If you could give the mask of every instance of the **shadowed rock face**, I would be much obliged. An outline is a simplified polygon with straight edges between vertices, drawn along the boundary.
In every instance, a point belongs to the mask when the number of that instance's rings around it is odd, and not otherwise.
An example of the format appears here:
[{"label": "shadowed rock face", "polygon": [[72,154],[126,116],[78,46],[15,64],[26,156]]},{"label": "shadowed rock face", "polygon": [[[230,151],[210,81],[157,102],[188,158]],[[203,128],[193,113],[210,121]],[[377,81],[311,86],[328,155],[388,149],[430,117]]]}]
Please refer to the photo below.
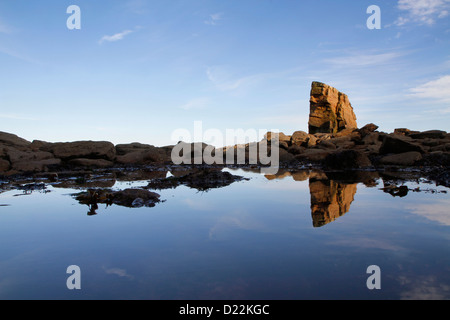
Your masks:
[{"label": "shadowed rock face", "polygon": [[353,202],[357,189],[357,184],[346,184],[330,180],[318,180],[310,179],[311,211],[314,227],[321,227],[329,223],[334,221],[349,211],[351,203]]},{"label": "shadowed rock face", "polygon": [[357,129],[356,117],[347,95],[340,92],[336,89],[323,83],[317,82],[313,82],[312,85],[310,103],[309,130],[309,134],[324,133],[336,133],[345,129]]}]

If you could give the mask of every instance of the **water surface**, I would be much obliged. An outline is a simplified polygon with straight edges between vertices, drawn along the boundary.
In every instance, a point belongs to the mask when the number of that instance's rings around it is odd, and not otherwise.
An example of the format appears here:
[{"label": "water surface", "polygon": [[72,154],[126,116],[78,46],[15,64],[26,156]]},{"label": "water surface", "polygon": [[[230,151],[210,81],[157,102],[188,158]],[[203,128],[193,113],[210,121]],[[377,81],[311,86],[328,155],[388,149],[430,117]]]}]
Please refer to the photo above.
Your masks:
[{"label": "water surface", "polygon": [[[446,187],[437,187],[422,180],[401,182],[403,189],[381,189],[389,185],[387,181],[376,176],[363,182],[339,178],[331,181],[322,173],[297,172],[265,177],[257,173],[238,170],[231,172],[251,179],[204,192],[184,186],[158,191],[164,201],[153,207],[130,208],[100,203],[93,216],[88,206],[80,204],[72,195],[81,191],[72,184],[47,185],[46,189],[30,192],[11,190],[0,193],[0,299],[318,299],[450,299],[450,199]],[[105,180],[103,187],[117,190],[145,186],[151,177],[141,181]],[[81,290],[68,290],[66,268],[77,264],[81,270]],[[381,271],[381,290],[368,290],[367,285],[367,266],[378,265]]]}]

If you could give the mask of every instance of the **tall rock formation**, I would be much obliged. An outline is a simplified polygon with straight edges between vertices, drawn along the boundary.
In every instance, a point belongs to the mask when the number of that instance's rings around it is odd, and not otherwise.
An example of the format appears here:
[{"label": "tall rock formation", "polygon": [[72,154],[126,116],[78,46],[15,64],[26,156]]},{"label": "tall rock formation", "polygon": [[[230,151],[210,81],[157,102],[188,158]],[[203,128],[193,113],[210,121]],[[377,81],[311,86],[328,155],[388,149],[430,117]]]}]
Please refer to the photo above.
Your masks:
[{"label": "tall rock formation", "polygon": [[311,91],[309,125],[309,134],[322,133],[336,133],[345,129],[357,129],[356,117],[347,95],[340,92],[336,89],[323,83],[313,81]]}]

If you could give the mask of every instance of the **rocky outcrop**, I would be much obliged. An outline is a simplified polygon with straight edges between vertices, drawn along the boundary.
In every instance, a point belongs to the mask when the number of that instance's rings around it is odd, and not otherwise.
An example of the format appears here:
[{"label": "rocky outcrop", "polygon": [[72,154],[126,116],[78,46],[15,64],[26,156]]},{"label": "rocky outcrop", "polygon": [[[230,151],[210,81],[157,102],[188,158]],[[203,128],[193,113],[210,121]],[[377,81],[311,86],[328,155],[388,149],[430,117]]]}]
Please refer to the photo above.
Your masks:
[{"label": "rocky outcrop", "polygon": [[132,143],[130,144],[121,144],[116,146],[116,150],[117,154],[116,161],[118,164],[129,165],[142,165],[152,163],[162,163],[170,161],[170,154],[171,148],[167,147],[163,148],[159,148],[151,145],[138,143]]},{"label": "rocky outcrop", "polygon": [[53,154],[55,158],[58,158],[64,160],[68,160],[80,158],[95,159],[103,159],[111,161],[115,160],[116,152],[115,145],[110,142],[102,141],[76,141],[78,142],[54,143],[46,143],[41,146],[38,150],[49,152]]},{"label": "rocky outcrop", "polygon": [[309,132],[298,130],[291,134],[268,132],[261,141],[219,148],[200,142],[192,143],[180,142],[173,146],[157,147],[149,144],[135,143],[114,145],[106,141],[84,141],[51,143],[38,140],[28,141],[13,134],[0,132],[0,175],[33,174],[52,171],[67,171],[121,168],[141,169],[148,166],[189,165],[232,165],[261,167],[269,165],[268,161],[279,160],[275,168],[291,168],[320,167],[330,171],[346,170],[353,172],[359,170],[385,170],[385,168],[414,166],[418,168],[429,167],[438,168],[442,171],[448,171],[450,156],[450,134],[441,130],[416,131],[405,128],[395,129],[393,133],[380,132],[377,125],[370,123],[357,129],[356,117],[348,97],[334,88],[319,82],[313,82],[311,88]]},{"label": "rocky outcrop", "polygon": [[309,134],[322,133],[335,133],[347,129],[357,129],[356,117],[347,95],[330,86],[320,82],[313,82],[311,90],[309,123]]}]

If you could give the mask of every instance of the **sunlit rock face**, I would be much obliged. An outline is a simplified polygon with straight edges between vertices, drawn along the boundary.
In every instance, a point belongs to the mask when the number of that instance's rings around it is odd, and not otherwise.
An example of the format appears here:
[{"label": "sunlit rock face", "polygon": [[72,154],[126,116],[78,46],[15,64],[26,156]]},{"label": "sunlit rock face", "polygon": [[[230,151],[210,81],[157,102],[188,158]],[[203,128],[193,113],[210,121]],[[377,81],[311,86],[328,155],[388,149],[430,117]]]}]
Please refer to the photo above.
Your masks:
[{"label": "sunlit rock face", "polygon": [[310,179],[310,183],[309,185],[311,197],[311,211],[314,227],[321,227],[329,223],[334,221],[346,213],[350,210],[350,206],[354,199],[357,189],[357,184],[346,184],[330,180],[320,180]]},{"label": "sunlit rock face", "polygon": [[357,123],[355,113],[347,95],[330,86],[320,82],[313,82],[312,84],[310,102],[309,129],[309,134],[322,133],[336,133],[345,129],[357,129]]}]

